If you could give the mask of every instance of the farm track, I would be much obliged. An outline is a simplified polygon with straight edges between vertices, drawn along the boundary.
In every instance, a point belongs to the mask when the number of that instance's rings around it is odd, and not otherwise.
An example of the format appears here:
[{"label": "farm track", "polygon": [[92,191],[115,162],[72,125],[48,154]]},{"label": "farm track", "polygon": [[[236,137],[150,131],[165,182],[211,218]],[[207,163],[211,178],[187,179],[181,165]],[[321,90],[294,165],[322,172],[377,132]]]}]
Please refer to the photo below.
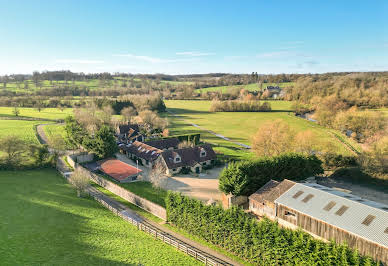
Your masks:
[{"label": "farm track", "polygon": [[234,144],[244,148],[246,149],[250,149],[252,148],[248,145],[238,142],[233,141],[227,137],[224,136],[208,129],[202,127],[187,120],[179,118],[179,115],[171,111],[167,110],[167,112],[181,120],[191,125],[192,126],[204,131],[205,131],[217,137]]}]

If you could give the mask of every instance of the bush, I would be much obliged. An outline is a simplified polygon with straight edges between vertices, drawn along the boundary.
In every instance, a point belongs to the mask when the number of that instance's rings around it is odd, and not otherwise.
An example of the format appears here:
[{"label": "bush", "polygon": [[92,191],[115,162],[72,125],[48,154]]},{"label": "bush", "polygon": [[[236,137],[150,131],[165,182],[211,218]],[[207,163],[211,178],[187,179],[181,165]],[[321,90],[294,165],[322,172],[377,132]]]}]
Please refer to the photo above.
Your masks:
[{"label": "bush", "polygon": [[356,158],[357,157],[351,156],[344,156],[339,154],[331,153],[326,153],[319,157],[322,159],[324,167],[327,168],[331,168],[344,167],[353,166],[357,165]]},{"label": "bush", "polygon": [[242,209],[235,207],[224,211],[220,206],[206,206],[198,200],[189,198],[173,192],[169,191],[167,195],[166,202],[167,217],[168,221],[183,229],[231,252],[235,254],[239,257],[258,265],[369,265],[376,264],[368,257],[360,257],[357,251],[353,251],[345,245],[338,245],[333,242],[327,243],[315,239],[301,230],[294,231],[290,229],[286,229],[279,227],[277,223],[266,219],[258,221],[247,214]]},{"label": "bush", "polygon": [[323,173],[322,162],[314,155],[310,156],[292,153],[291,153],[273,157],[266,157],[255,160],[231,163],[221,172],[219,180],[219,189],[226,194],[230,193],[236,196],[243,195],[248,196],[256,191],[270,180],[272,179],[280,181],[284,179],[297,180],[302,180],[311,176]]}]

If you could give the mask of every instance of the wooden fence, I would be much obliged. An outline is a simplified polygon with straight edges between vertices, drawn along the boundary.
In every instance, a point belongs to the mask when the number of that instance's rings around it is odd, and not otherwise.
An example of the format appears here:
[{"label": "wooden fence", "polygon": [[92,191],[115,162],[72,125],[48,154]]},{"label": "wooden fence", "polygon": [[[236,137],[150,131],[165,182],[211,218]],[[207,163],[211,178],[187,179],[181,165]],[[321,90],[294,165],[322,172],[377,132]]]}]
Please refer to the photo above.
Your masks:
[{"label": "wooden fence", "polygon": [[123,212],[115,208],[96,195],[92,193],[90,193],[91,196],[105,207],[121,218],[137,227],[139,230],[143,231],[164,242],[165,243],[170,245],[192,257],[202,262],[206,265],[214,266],[225,265],[229,265],[226,263],[221,263],[193,249],[190,245],[184,244],[178,241],[174,238],[164,233],[159,231],[152,226],[136,221],[129,217],[123,214]]}]

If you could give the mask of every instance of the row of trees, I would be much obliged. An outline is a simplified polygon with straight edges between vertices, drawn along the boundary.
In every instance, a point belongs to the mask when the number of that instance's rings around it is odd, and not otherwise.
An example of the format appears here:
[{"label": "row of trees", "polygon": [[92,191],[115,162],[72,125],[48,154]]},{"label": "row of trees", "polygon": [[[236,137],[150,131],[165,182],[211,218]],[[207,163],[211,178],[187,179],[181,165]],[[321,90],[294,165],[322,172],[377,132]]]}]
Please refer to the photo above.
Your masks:
[{"label": "row of trees", "polygon": [[248,196],[254,193],[271,179],[281,181],[284,179],[296,180],[302,180],[308,177],[323,173],[322,163],[316,156],[312,155],[310,156],[292,153],[272,157],[265,157],[254,160],[237,162],[230,163],[226,168],[224,168],[219,177],[219,189],[226,194],[232,193],[230,194],[237,196],[241,195]]},{"label": "row of trees", "polygon": [[331,75],[326,74],[318,75],[306,75],[299,78],[295,81],[292,86],[286,88],[287,92],[285,98],[289,100],[301,101],[305,103],[314,104],[316,97],[325,97],[333,95],[352,106],[365,106],[373,108],[380,107],[388,105],[388,96],[387,92],[388,82],[388,72],[369,72],[367,73],[352,73],[348,74],[344,73],[334,73]]},{"label": "row of trees", "polygon": [[271,106],[269,102],[263,102],[261,105],[259,101],[237,101],[239,100],[223,101],[213,100],[211,105],[210,108],[210,112],[259,112],[272,111]]},{"label": "row of trees", "polygon": [[296,231],[282,228],[275,222],[265,219],[258,221],[247,214],[242,209],[235,207],[224,211],[220,206],[205,206],[200,201],[183,196],[178,193],[168,192],[166,202],[167,218],[169,222],[211,243],[223,248],[248,261],[256,265],[379,265],[368,257],[360,256],[356,250],[351,250],[346,244],[338,245],[333,242],[327,243],[316,239],[301,230]]}]

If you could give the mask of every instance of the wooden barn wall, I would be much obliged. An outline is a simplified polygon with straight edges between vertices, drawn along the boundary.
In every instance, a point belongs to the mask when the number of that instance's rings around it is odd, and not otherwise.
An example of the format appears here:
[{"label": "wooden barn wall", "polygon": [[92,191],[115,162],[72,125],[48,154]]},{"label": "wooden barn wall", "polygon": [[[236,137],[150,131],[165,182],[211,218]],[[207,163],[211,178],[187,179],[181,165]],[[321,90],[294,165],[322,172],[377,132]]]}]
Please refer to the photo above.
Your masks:
[{"label": "wooden barn wall", "polygon": [[[297,211],[286,207],[282,205],[277,205],[277,212],[278,210],[277,216],[282,219],[295,224],[305,230],[323,238],[329,240],[333,239],[339,244],[345,242],[352,248],[358,250],[361,254],[370,256],[373,258],[382,262],[386,265],[388,265],[388,248],[379,245],[359,237],[334,226],[319,220],[313,218]],[[294,220],[284,215],[286,211],[288,211],[296,214],[296,219]]]}]

